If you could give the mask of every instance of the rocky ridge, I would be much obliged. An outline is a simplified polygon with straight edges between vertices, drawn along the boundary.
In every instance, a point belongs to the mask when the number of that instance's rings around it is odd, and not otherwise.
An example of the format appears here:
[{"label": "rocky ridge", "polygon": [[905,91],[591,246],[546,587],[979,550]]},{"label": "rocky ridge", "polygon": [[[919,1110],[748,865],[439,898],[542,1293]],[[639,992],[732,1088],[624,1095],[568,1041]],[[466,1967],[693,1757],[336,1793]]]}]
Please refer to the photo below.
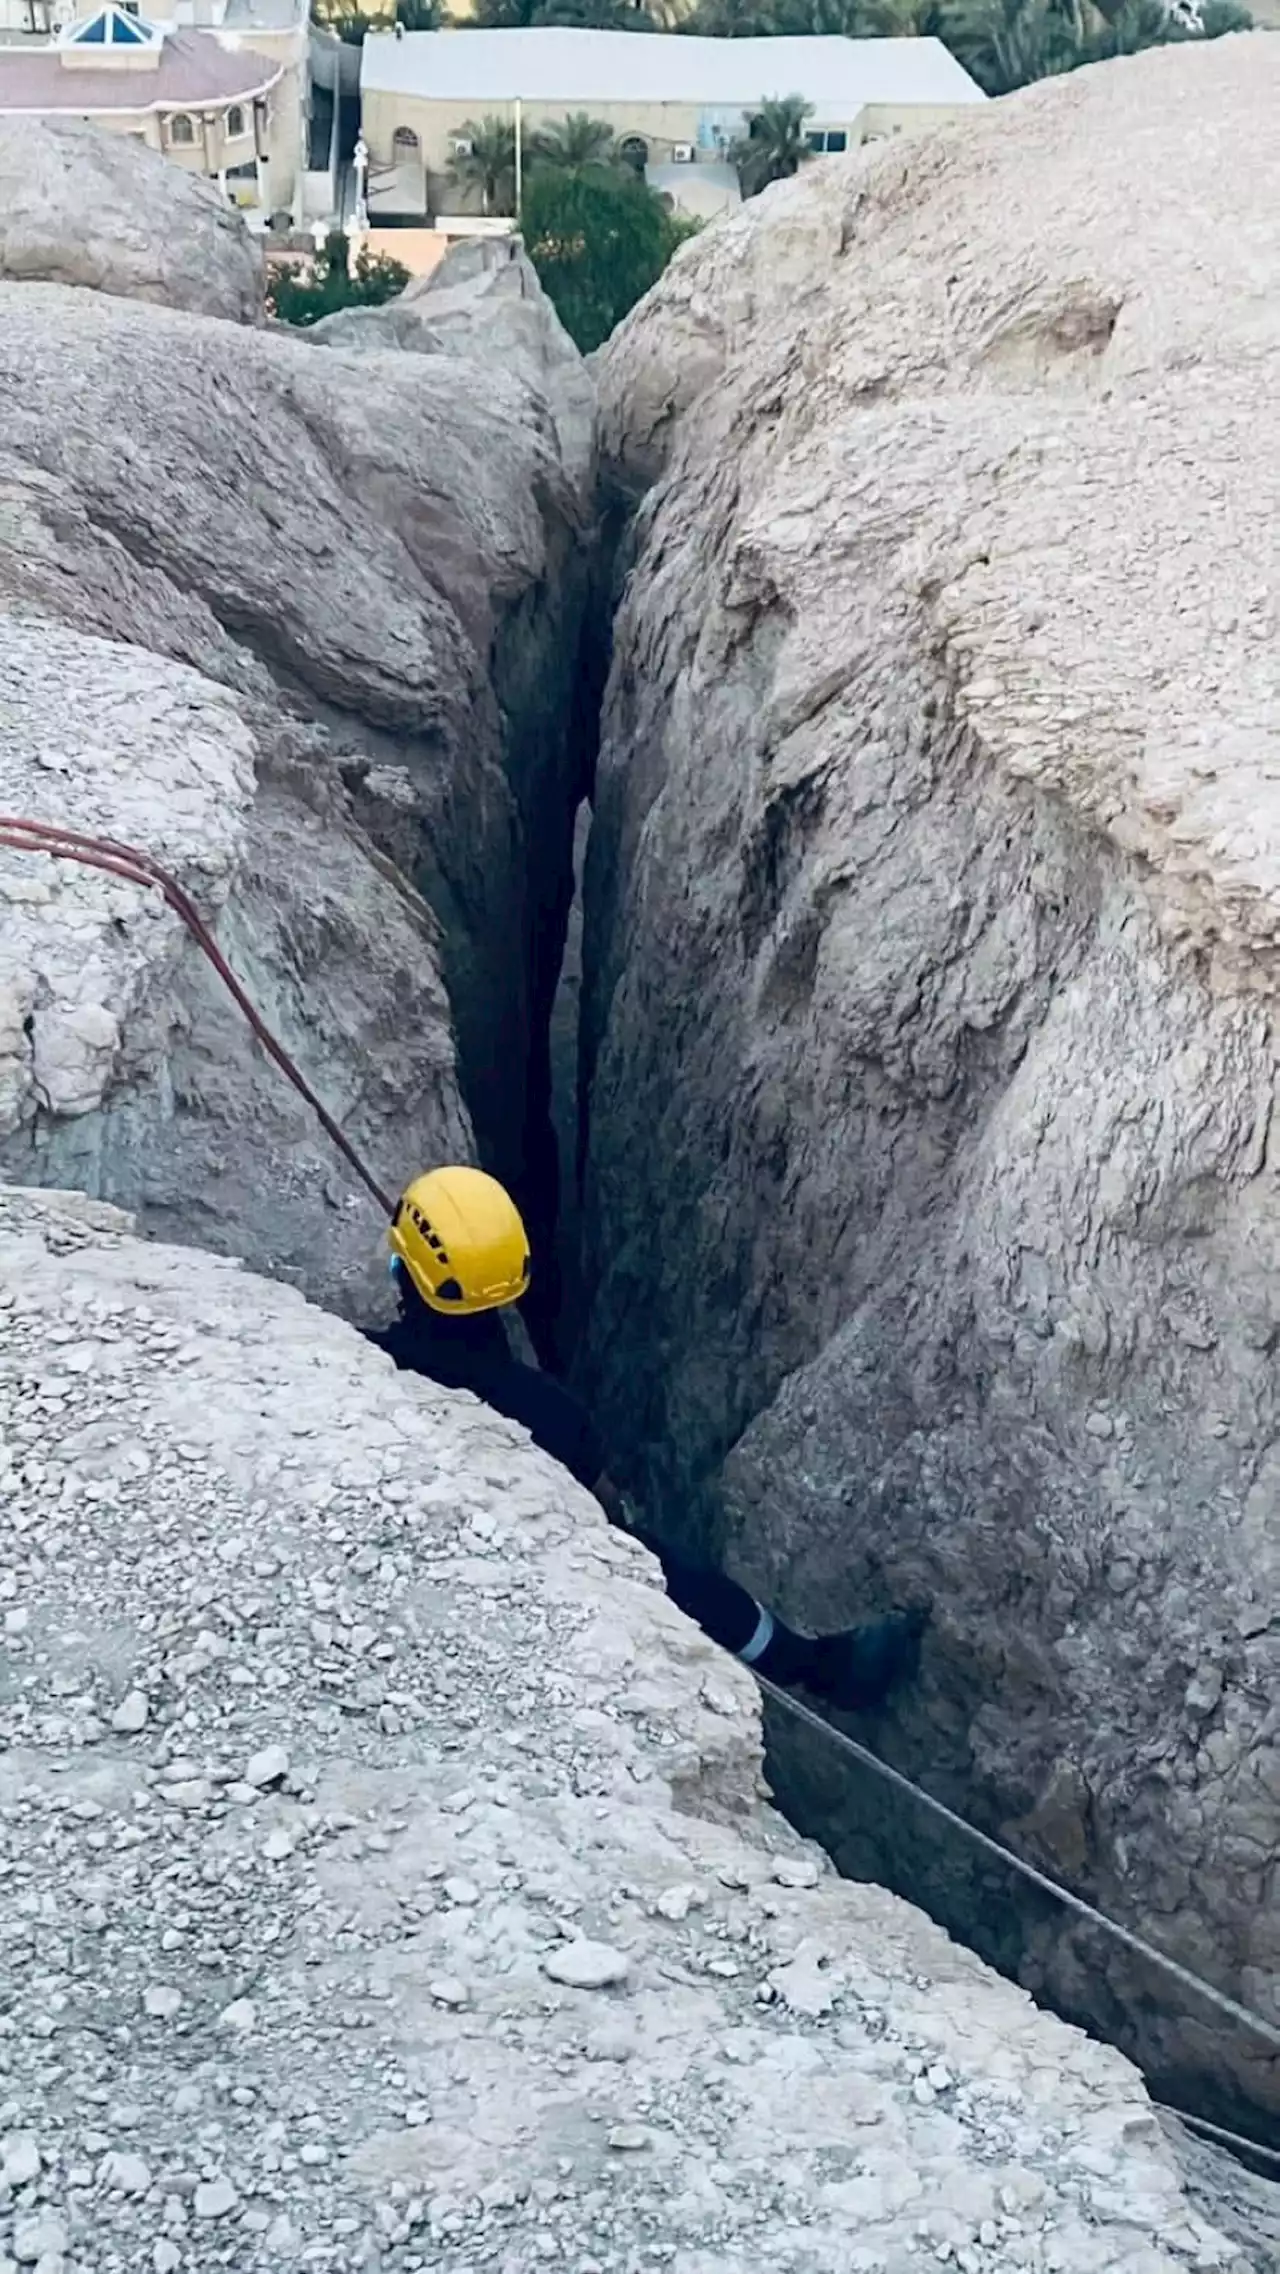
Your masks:
[{"label": "rocky ridge", "polygon": [[[605,715],[587,899],[589,1386],[636,1485],[805,1624],[912,1599],[935,1605],[924,1682],[877,1739],[951,1799],[1274,2020],[1280,2017],[1280,1941],[1270,1894],[1280,1776],[1274,1703],[1279,1646],[1273,1009],[1280,902],[1274,464],[1263,375],[1276,351],[1277,151],[1262,126],[1280,90],[1280,45],[1263,36],[1147,55],[1043,85],[932,138],[807,171],[689,246],[596,362],[610,478],[638,505]],[[898,1873],[1005,1965],[1140,2051],[1154,2075],[1275,2105],[1274,2060],[1134,1982],[1129,1963],[989,1894],[966,1860],[897,1818],[835,1797],[820,1820],[851,1870]]]},{"label": "rocky ridge", "polygon": [[328,317],[306,331],[308,343],[368,353],[400,351],[481,361],[516,376],[547,405],[561,462],[577,487],[586,512],[592,511],[596,468],[595,387],[582,358],[561,323],[518,238],[461,241],[428,277],[413,280],[397,298],[378,308],[351,308]]},{"label": "rocky ridge", "polygon": [[[305,732],[184,664],[31,617],[0,622],[0,810],[56,820],[151,851],[188,891],[216,929],[240,979],[376,1168],[393,1184],[405,1159],[468,1157],[474,1140],[459,1088],[449,1008],[432,913],[351,822],[340,785]],[[385,1297],[384,1265],[368,1198],[300,1098],[267,1057],[182,922],[153,892],[81,865],[0,849],[0,1159],[33,1181],[139,1194],[151,1229],[196,1228],[210,1245],[241,1248],[338,1308],[366,1312]]]},{"label": "rocky ridge", "polygon": [[263,320],[263,267],[261,254],[240,218],[213,184],[186,172],[125,136],[108,133],[81,119],[8,116],[0,120],[0,279],[87,288],[244,324]]},{"label": "rocky ridge", "polygon": [[[571,889],[577,755],[571,699],[589,543],[582,491],[583,425],[571,476],[527,351],[524,378],[445,354],[357,354],[125,299],[34,284],[0,285],[0,389],[10,409],[0,443],[0,665],[7,702],[6,797],[14,810],[161,844],[181,838],[190,873],[215,876],[226,936],[264,1010],[277,1018],[390,1187],[430,1158],[472,1149],[459,1082],[481,1156],[524,1197],[539,1234],[540,1164],[550,1145],[546,1021]],[[233,1015],[187,955],[177,1001],[151,1001],[153,962],[118,937],[119,889],[79,877],[41,886],[46,931],[92,904],[107,951],[75,971],[73,986],[29,1002],[20,974],[5,999],[9,1106],[0,1159],[11,1177],[88,1188],[142,1211],[143,1222],[289,1270],[315,1295],[365,1309],[368,1224],[352,1178],[314,1144],[275,1075],[253,1078]],[[85,1009],[99,1036],[96,1088],[53,1104],[42,1074]],[[0,889],[24,911],[13,951],[26,969],[33,922],[30,860],[1,854]],[[151,736],[144,802],[128,794],[128,745]],[[51,947],[44,968],[75,962],[84,933]],[[171,758],[184,784],[182,814],[166,811]]]},{"label": "rocky ridge", "polygon": [[0,2024],[0,2266],[63,2274],[276,2267],[495,2270],[544,2264],[620,2274],[668,2264],[683,2274],[876,2274],[942,2263],[968,2274],[1185,2274],[1190,2267],[1249,2274],[1271,2262],[1264,2203],[1241,2177],[1216,2193],[1235,2239],[1182,2182],[1171,2146],[1125,2060],[1046,2017],[890,1894],[844,1883],[759,1802],[759,1730],[750,1683],[665,1604],[650,1564],[518,1430],[468,1399],[402,1376],[340,1321],[219,1258],[133,1239],[121,1215],[80,1198],[6,1190],[0,1197],[0,1854],[5,1995]]}]

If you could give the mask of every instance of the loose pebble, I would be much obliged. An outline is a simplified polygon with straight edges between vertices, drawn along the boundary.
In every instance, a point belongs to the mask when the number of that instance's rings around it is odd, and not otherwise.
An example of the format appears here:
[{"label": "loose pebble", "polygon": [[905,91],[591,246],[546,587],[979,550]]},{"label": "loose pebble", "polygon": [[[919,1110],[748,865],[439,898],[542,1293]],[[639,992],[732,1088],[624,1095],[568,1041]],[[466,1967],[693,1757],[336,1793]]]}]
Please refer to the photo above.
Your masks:
[{"label": "loose pebble", "polygon": [[610,2149],[623,2152],[636,2152],[648,2149],[652,2144],[652,2135],[643,2127],[637,2124],[620,2124],[611,2128],[607,2135],[607,2143]]},{"label": "loose pebble", "polygon": [[36,2136],[29,2133],[11,2133],[0,2139],[0,2180],[13,2190],[31,2183],[39,2178],[42,2161]]},{"label": "loose pebble", "polygon": [[544,1956],[542,1963],[544,1971],[553,1981],[580,1989],[595,1990],[624,1983],[630,1974],[630,1962],[626,1955],[606,1944],[585,1938],[571,1941]]},{"label": "loose pebble", "polygon": [[148,1698],[142,1690],[134,1689],[128,1692],[111,1715],[111,1727],[116,1733],[129,1735],[139,1733],[147,1726],[150,1710]]},{"label": "loose pebble", "polygon": [[280,1744],[272,1744],[251,1755],[244,1768],[242,1782],[256,1789],[262,1789],[282,1781],[289,1774],[290,1758],[287,1749]]},{"label": "loose pebble", "polygon": [[66,2223],[52,2212],[40,2212],[33,2215],[19,2214],[13,2224],[12,2243],[13,2256],[19,2265],[34,2266],[44,2259],[60,2260],[66,2250],[68,2237]]},{"label": "loose pebble", "polygon": [[818,1886],[821,1875],[819,1867],[815,1861],[808,1857],[780,1857],[774,1861],[772,1875],[775,1882],[784,1887],[794,1889],[804,1889]]},{"label": "loose pebble", "polygon": [[212,2181],[203,2182],[195,2188],[192,2201],[193,2214],[200,2220],[216,2220],[228,2215],[235,2209],[239,2199],[235,2188],[228,2178],[220,2177]]},{"label": "loose pebble", "polygon": [[133,2152],[113,2150],[104,2155],[97,2172],[98,2184],[128,2195],[145,2194],[151,2184],[151,2171],[143,2159]]}]

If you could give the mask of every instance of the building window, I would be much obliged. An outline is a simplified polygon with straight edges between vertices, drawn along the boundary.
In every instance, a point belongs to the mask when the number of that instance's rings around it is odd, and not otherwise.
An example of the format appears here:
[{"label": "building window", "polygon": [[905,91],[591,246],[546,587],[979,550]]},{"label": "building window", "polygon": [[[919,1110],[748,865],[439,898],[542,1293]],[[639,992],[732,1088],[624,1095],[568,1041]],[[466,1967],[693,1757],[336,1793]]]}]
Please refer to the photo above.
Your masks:
[{"label": "building window", "polygon": [[419,136],[413,129],[399,125],[394,131],[392,139],[393,159],[398,160],[416,156],[420,148]]},{"label": "building window", "polygon": [[808,134],[807,141],[810,151],[815,154],[835,154],[845,152],[848,147],[848,137],[846,129],[812,131]]},{"label": "building window", "polygon": [[630,135],[623,138],[619,145],[619,155],[623,162],[639,174],[643,173],[649,162],[649,146],[643,137],[636,135]]},{"label": "building window", "polygon": [[246,130],[244,112],[240,106],[233,106],[226,115],[225,130],[228,138],[235,139],[242,138]]},{"label": "building window", "polygon": [[195,139],[193,123],[187,114],[176,114],[171,118],[169,131],[171,143],[176,146],[193,146]]}]

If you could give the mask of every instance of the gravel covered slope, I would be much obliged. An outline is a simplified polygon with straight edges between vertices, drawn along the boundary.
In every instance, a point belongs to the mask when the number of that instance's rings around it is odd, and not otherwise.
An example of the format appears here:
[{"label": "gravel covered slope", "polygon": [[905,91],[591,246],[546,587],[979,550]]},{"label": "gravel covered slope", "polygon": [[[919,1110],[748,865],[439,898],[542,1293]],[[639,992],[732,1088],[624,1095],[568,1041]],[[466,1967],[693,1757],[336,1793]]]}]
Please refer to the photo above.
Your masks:
[{"label": "gravel covered slope", "polygon": [[749,1685],[664,1603],[647,1562],[518,1431],[468,1399],[404,1380],[341,1323],[221,1259],[133,1241],[121,1216],[79,1199],[0,1193],[0,1927],[0,2259],[52,2274],[282,2265],[699,2274],[888,2274],[940,2262],[977,2274],[1262,2266],[1195,2213],[1133,2070],[1051,2019],[890,1895],[837,1881],[758,1801],[758,1726]]}]

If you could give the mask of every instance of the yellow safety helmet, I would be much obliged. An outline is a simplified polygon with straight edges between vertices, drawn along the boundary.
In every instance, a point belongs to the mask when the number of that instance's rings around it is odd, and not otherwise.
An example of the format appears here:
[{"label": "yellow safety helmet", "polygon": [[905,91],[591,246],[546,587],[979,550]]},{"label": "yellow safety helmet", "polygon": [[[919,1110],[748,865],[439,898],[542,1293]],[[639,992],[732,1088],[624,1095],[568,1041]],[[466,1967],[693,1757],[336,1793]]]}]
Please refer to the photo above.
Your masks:
[{"label": "yellow safety helmet", "polygon": [[465,1165],[434,1169],[410,1182],[398,1204],[388,1234],[389,1245],[428,1307],[442,1315],[465,1316],[515,1303],[527,1290],[530,1277],[529,1241],[521,1216],[503,1186],[485,1173]]}]

